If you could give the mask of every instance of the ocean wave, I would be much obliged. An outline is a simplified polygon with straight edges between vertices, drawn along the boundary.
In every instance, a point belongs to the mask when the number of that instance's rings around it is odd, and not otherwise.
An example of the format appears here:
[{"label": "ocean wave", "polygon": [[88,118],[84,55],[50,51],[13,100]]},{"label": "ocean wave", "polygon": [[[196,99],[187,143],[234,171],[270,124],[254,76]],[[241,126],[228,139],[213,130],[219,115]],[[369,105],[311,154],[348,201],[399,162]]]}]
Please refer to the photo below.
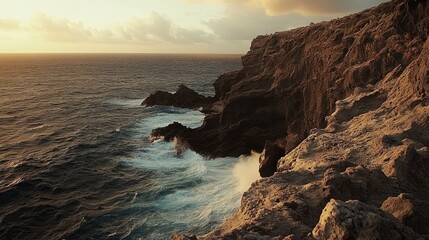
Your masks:
[{"label": "ocean wave", "polygon": [[[145,223],[148,232],[147,239],[168,239],[171,233],[175,231],[180,231],[196,233],[201,233],[211,229],[222,222],[225,217],[231,214],[237,209],[242,193],[247,190],[251,183],[258,178],[258,153],[248,157],[244,156],[237,158],[220,158],[210,160],[191,150],[187,150],[178,154],[174,148],[175,142],[157,141],[136,150],[131,157],[123,160],[129,166],[153,173],[154,183],[149,193],[153,198],[149,203],[154,214]],[[189,127],[197,127],[201,125],[204,115],[197,111],[163,107],[150,110],[156,112],[138,124],[138,137],[148,137],[153,128],[165,126],[174,121],[179,122]],[[244,171],[255,173],[247,177]],[[147,203],[148,199],[140,199]],[[138,204],[138,199],[132,202]]]},{"label": "ocean wave", "polygon": [[105,101],[110,104],[115,105],[123,106],[132,108],[137,107],[141,107],[141,103],[142,103],[144,99],[128,99],[115,98]]},{"label": "ocean wave", "polygon": [[[241,66],[238,58],[233,62],[222,60],[184,59],[137,56],[108,56],[58,55],[46,57],[13,56],[14,61],[4,61],[1,69],[0,114],[0,204],[0,239],[169,239],[172,231],[198,231],[204,227],[209,228],[218,223],[223,216],[213,217],[224,209],[215,210],[218,204],[222,209],[235,208],[238,204],[220,202],[205,209],[204,204],[222,200],[222,195],[214,195],[232,189],[235,181],[232,177],[228,180],[231,187],[222,187],[227,182],[219,182],[222,176],[231,176],[231,170],[235,160],[209,161],[193,152],[185,152],[180,156],[175,154],[172,143],[159,142],[153,146],[148,139],[151,129],[179,121],[190,127],[200,127],[204,114],[197,111],[164,107],[141,107],[142,98],[159,89],[175,90],[178,84],[183,83],[205,93],[213,93],[212,82],[201,79],[215,79],[221,72]],[[205,61],[208,71],[188,66],[194,63],[200,66]],[[211,199],[203,198],[200,204],[196,199],[206,193]],[[185,211],[173,210],[179,206],[186,206]],[[190,211],[194,204],[199,207],[194,211]]]}]

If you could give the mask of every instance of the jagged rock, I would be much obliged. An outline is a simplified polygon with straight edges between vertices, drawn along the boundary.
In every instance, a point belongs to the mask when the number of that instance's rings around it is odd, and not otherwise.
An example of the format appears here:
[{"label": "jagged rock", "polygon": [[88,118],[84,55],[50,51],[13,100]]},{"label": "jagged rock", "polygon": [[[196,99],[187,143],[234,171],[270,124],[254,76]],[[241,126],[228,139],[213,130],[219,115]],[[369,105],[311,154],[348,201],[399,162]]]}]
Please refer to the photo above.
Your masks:
[{"label": "jagged rock", "polygon": [[159,139],[163,139],[167,141],[171,141],[176,137],[180,135],[183,132],[189,129],[181,124],[182,123],[174,122],[165,127],[157,128],[152,130],[150,138],[152,142]]},{"label": "jagged rock", "polygon": [[328,169],[325,173],[322,182],[322,189],[324,193],[324,197],[329,199],[332,198],[338,199],[345,200],[351,199],[353,197],[351,193],[352,184],[351,180],[347,177],[338,173],[333,169]]},{"label": "jagged rock", "polygon": [[285,149],[271,142],[267,142],[261,155],[260,154],[259,163],[259,172],[261,177],[268,177],[273,175],[277,170],[277,163],[280,158],[285,155]]},{"label": "jagged rock", "polygon": [[387,166],[387,170],[392,177],[396,177],[400,183],[404,185],[410,191],[416,191],[420,197],[422,195],[426,196],[429,195],[429,180],[427,180],[427,176],[429,176],[429,158],[423,154],[421,154],[415,149],[415,145],[411,144],[412,145],[406,144],[400,147],[404,150],[402,150],[400,155],[392,159]]},{"label": "jagged rock", "polygon": [[315,239],[325,240],[328,239],[375,239],[380,239],[402,240],[407,239],[411,240],[418,239],[419,235],[412,230],[401,223],[390,215],[375,207],[367,205],[355,200],[344,202],[332,199],[323,210],[318,223],[312,232]]},{"label": "jagged rock", "polygon": [[355,200],[366,201],[373,197],[385,192],[390,189],[388,178],[384,174],[383,172],[377,169],[370,170],[362,165],[359,165],[354,167],[348,167],[341,173],[334,168],[330,168],[324,172],[321,186],[322,196],[328,200],[332,198],[345,201],[348,200]]},{"label": "jagged rock", "polygon": [[382,203],[381,209],[391,214],[405,225],[413,228],[417,232],[423,234],[429,234],[429,203],[417,200],[410,194],[402,193],[396,197],[390,197]]},{"label": "jagged rock", "polygon": [[197,240],[197,237],[195,236],[190,236],[182,234],[176,233],[175,233],[171,236],[171,240]]},{"label": "jagged rock", "polygon": [[225,96],[231,89],[231,87],[239,81],[246,77],[245,72],[246,71],[241,70],[239,71],[235,71],[230,73],[226,73],[222,75],[215,81],[214,85],[215,93],[216,91],[215,99],[219,99],[222,97],[220,96]]},{"label": "jagged rock", "polygon": [[[367,92],[354,94],[358,96],[352,100],[348,102],[340,100],[336,102],[336,111],[331,116],[337,121],[335,122],[340,123],[348,121],[352,118],[357,116],[370,110],[379,108],[386,98],[386,95],[381,93],[378,91]],[[360,89],[362,88],[357,88]]]},{"label": "jagged rock", "polygon": [[167,106],[171,106],[183,108],[189,108],[194,109],[207,106],[212,102],[212,98],[203,96],[199,94],[193,90],[189,88],[184,85],[180,85],[177,91],[173,94],[168,92],[162,91],[158,91],[152,94],[143,101],[141,105],[149,106],[160,105]]}]

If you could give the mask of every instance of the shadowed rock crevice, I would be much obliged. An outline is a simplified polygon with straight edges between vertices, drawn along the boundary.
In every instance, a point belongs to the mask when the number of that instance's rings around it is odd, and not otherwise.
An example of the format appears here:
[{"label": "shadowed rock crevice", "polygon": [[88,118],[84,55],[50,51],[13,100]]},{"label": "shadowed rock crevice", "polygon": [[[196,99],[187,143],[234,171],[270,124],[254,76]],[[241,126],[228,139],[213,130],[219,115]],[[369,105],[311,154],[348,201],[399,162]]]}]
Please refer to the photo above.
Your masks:
[{"label": "shadowed rock crevice", "polygon": [[272,142],[267,142],[264,147],[264,149],[260,156],[259,161],[259,172],[261,177],[268,177],[273,175],[277,170],[277,164],[279,159],[285,155],[285,149]]}]

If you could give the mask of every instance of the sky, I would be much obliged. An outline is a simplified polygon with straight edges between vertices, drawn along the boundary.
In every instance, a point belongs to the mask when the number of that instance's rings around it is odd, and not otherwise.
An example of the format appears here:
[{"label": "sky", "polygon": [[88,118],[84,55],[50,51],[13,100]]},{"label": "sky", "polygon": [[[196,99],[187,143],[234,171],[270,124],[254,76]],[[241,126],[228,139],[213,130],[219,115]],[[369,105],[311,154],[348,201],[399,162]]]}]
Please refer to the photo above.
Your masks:
[{"label": "sky", "polygon": [[257,36],[287,30],[306,25],[347,15],[379,4],[386,0],[0,0],[0,53],[232,53],[243,54],[248,50],[252,39]]}]

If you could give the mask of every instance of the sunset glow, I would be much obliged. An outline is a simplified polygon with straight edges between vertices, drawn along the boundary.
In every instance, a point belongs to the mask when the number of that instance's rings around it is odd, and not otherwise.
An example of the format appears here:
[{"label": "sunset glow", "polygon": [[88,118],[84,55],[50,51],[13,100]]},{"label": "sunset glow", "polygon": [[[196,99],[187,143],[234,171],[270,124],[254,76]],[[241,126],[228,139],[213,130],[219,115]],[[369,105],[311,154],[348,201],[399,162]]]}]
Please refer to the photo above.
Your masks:
[{"label": "sunset glow", "polygon": [[148,1],[126,0],[122,1],[102,0],[86,1],[82,0],[41,0],[37,1],[25,0],[18,1],[0,0],[0,8],[4,11],[0,12],[0,52],[6,53],[21,52],[143,52],[160,53],[244,53],[248,48],[250,42],[256,35],[285,30],[336,17],[377,4],[382,0],[352,1],[300,1],[288,0],[284,1],[252,0],[168,0]]}]

